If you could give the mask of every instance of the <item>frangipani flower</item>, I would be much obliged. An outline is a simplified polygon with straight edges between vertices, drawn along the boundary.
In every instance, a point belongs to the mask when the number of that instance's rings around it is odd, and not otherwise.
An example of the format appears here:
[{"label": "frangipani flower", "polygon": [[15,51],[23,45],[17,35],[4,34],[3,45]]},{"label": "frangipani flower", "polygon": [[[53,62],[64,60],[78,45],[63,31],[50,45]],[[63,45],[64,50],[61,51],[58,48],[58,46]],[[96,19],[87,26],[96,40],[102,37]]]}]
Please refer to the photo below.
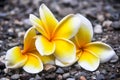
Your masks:
[{"label": "frangipani flower", "polygon": [[72,41],[68,40],[71,38],[77,33],[80,26],[81,21],[80,20],[78,16],[79,15],[75,15],[71,14],[62,19],[60,22],[58,22],[50,10],[43,4],[42,4],[39,9],[40,14],[40,18],[38,18],[35,16],[31,14],[30,16],[30,20],[35,27],[41,34],[42,35],[38,36],[35,42],[36,47],[39,52],[42,56],[45,55],[49,55],[54,54],[54,55],[58,61],[64,62],[65,63],[69,63],[73,62],[76,58],[76,50],[75,46]]},{"label": "frangipani flower", "polygon": [[89,20],[84,17],[83,16],[79,14],[79,16],[81,19],[81,26],[78,32],[74,38],[71,40],[75,43],[77,52],[78,64],[83,68],[87,70],[92,71],[96,70],[98,67],[100,62],[102,63],[108,61],[114,56],[116,56],[116,55],[112,48],[108,45],[104,43],[100,42],[91,42],[93,35],[93,31],[92,26]]},{"label": "frangipani flower", "polygon": [[[12,48],[11,49],[7,51],[6,58],[6,67],[9,68],[16,68],[23,67],[24,70],[29,73],[37,73],[43,70],[43,64],[44,63],[54,63],[52,62],[54,58],[49,56],[50,57],[40,56],[40,55],[37,51],[35,47],[35,40],[36,32],[34,28],[32,26],[26,33],[24,37],[24,49],[22,50],[19,49],[21,48],[17,46]],[[43,61],[43,63],[41,62]]]}]

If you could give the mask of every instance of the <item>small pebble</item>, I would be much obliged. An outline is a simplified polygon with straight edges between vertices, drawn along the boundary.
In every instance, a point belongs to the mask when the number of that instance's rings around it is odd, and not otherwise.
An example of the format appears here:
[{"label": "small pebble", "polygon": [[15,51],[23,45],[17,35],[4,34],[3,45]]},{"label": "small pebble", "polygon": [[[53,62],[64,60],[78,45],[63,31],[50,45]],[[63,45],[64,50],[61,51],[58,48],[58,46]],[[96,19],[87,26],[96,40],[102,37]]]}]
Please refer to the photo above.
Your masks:
[{"label": "small pebble", "polygon": [[94,75],[92,75],[91,78],[92,80],[96,80],[96,76]]},{"label": "small pebble", "polygon": [[86,76],[80,76],[80,80],[88,80],[84,77]]},{"label": "small pebble", "polygon": [[105,19],[103,15],[102,14],[98,14],[97,17],[97,19],[101,22],[103,22]]},{"label": "small pebble", "polygon": [[75,80],[75,78],[68,78],[65,80]]},{"label": "small pebble", "polygon": [[105,80],[105,76],[103,74],[99,74],[98,76],[97,74],[96,80]]},{"label": "small pebble", "polygon": [[103,32],[102,27],[101,25],[97,24],[94,28],[94,32],[99,34]]},{"label": "small pebble", "polygon": [[110,27],[110,26],[112,23],[112,21],[108,20],[106,21],[104,21],[102,25],[102,26],[106,27]]},{"label": "small pebble", "polygon": [[62,68],[58,68],[56,71],[56,73],[62,74],[63,72],[64,74],[64,70]]},{"label": "small pebble", "polygon": [[102,69],[101,72],[103,74],[107,74],[107,71],[104,69]]},{"label": "small pebble", "polygon": [[11,79],[16,80],[20,78],[20,75],[19,74],[15,74],[11,76]]},{"label": "small pebble", "polygon": [[46,64],[44,70],[48,72],[51,72],[56,70],[56,67],[55,66],[50,64]]},{"label": "small pebble", "polygon": [[64,73],[63,76],[63,78],[66,78],[70,76],[70,73]]},{"label": "small pebble", "polygon": [[38,74],[35,76],[35,80],[41,80],[41,78]]},{"label": "small pebble", "polygon": [[54,79],[56,75],[57,74],[53,73],[51,74],[45,75],[45,78],[48,79]]},{"label": "small pebble", "polygon": [[22,37],[21,38],[25,35],[25,32],[23,30],[22,32],[18,32],[18,37]]},{"label": "small pebble", "polygon": [[74,65],[76,69],[81,69],[81,66],[78,64],[76,64]]},{"label": "small pebble", "polygon": [[4,78],[0,78],[0,80],[11,80],[7,78],[2,77]]},{"label": "small pebble", "polygon": [[31,78],[28,80],[37,80],[35,78]]},{"label": "small pebble", "polygon": [[0,61],[0,69],[4,69],[5,68],[5,64],[4,63]]},{"label": "small pebble", "polygon": [[116,30],[120,30],[120,21],[116,21],[112,23],[111,26],[112,27]]},{"label": "small pebble", "polygon": [[63,76],[62,75],[58,75],[57,78],[57,80],[63,80]]},{"label": "small pebble", "polygon": [[7,16],[9,14],[5,13],[0,13],[0,18],[3,18]]}]

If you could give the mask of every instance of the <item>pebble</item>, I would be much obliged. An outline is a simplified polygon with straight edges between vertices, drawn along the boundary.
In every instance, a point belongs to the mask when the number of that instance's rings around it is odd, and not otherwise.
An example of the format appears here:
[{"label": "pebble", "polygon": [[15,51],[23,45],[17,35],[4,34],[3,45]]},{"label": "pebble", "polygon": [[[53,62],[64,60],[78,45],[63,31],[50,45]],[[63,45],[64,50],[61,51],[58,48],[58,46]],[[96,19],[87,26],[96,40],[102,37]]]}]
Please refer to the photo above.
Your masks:
[{"label": "pebble", "polygon": [[120,30],[120,21],[116,21],[112,23],[111,26],[112,27],[116,30]]},{"label": "pebble", "polygon": [[88,80],[84,77],[86,76],[80,76],[80,79],[78,80]]},{"label": "pebble", "polygon": [[7,78],[2,77],[4,78],[0,78],[0,80],[11,80]]},{"label": "pebble", "polygon": [[41,78],[38,74],[35,76],[35,80],[41,80]]},{"label": "pebble", "polygon": [[112,75],[111,73],[110,80],[112,79],[115,79],[116,78],[116,74],[114,72]]},{"label": "pebble", "polygon": [[96,80],[96,76],[94,75],[92,75],[91,78],[92,80]]},{"label": "pebble", "polygon": [[58,75],[57,78],[57,80],[63,80],[63,76],[62,75]]},{"label": "pebble", "polygon": [[20,43],[16,42],[13,42],[15,43],[8,43],[8,46],[12,47],[18,45]]},{"label": "pebble", "polygon": [[50,79],[54,80],[56,75],[57,74],[54,73],[46,75],[45,76],[46,79]]},{"label": "pebble", "polygon": [[3,18],[7,16],[9,14],[5,13],[0,13],[0,18]]},{"label": "pebble", "polygon": [[23,38],[25,34],[25,31],[21,31],[23,32],[18,32],[18,37]]},{"label": "pebble", "polygon": [[70,76],[70,73],[64,73],[63,76],[64,79]]},{"label": "pebble", "polygon": [[97,74],[96,80],[105,80],[105,76],[103,74],[99,74],[98,76]]},{"label": "pebble", "polygon": [[68,78],[65,80],[75,80],[75,78]]},{"label": "pebble", "polygon": [[96,80],[106,80],[105,75],[101,74],[99,74],[96,78]]},{"label": "pebble", "polygon": [[76,64],[74,65],[76,69],[81,69],[81,66],[78,64]]},{"label": "pebble", "polygon": [[20,75],[20,79],[23,80],[25,80],[23,79],[29,80],[31,76],[27,73],[24,73]]},{"label": "pebble", "polygon": [[74,13],[73,9],[69,7],[68,8],[64,8],[59,11],[59,13],[61,16],[65,16],[71,13],[71,14]]},{"label": "pebble", "polygon": [[104,69],[102,69],[101,72],[103,74],[107,74],[107,71]]},{"label": "pebble", "polygon": [[16,80],[20,78],[20,75],[19,74],[15,74],[11,76],[11,79]]},{"label": "pebble", "polygon": [[29,19],[23,19],[22,22],[24,24],[31,26],[32,25]]},{"label": "pebble", "polygon": [[35,78],[31,78],[28,80],[37,80]]},{"label": "pebble", "polygon": [[58,68],[56,71],[56,73],[61,74],[65,73],[63,72],[65,71],[61,68]]},{"label": "pebble", "polygon": [[105,19],[103,15],[102,14],[98,14],[97,17],[97,19],[101,22],[103,22]]},{"label": "pebble", "polygon": [[112,23],[112,21],[108,20],[107,20],[103,22],[102,26],[106,27],[110,27],[110,26]]},{"label": "pebble", "polygon": [[95,74],[98,75],[100,74],[100,71],[96,71]]},{"label": "pebble", "polygon": [[97,24],[94,28],[94,32],[99,34],[103,32],[102,27],[101,25]]},{"label": "pebble", "polygon": [[56,67],[55,66],[50,64],[46,64],[44,68],[45,71],[50,72],[57,70],[56,69]]},{"label": "pebble", "polygon": [[29,0],[20,0],[20,4],[25,5],[26,5],[31,1]]},{"label": "pebble", "polygon": [[111,20],[116,21],[118,21],[120,18],[120,17],[118,12],[115,12],[111,13],[111,18],[110,16]]}]

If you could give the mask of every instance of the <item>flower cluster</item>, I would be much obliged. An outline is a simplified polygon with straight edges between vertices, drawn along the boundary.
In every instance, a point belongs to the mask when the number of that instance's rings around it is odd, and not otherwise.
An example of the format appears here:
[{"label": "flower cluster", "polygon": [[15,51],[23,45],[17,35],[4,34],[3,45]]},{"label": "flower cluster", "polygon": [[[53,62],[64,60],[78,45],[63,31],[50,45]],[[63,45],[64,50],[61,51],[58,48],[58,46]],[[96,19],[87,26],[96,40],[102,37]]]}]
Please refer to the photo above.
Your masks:
[{"label": "flower cluster", "polygon": [[[93,71],[97,69],[100,63],[100,62],[104,62],[109,61],[112,57],[116,56],[116,55],[113,49],[108,45],[104,43],[100,42],[91,42],[93,35],[93,31],[92,26],[89,20],[83,16],[79,14],[70,14],[65,17],[60,21],[57,21],[57,20],[49,9],[43,4],[42,4],[39,9],[40,14],[40,18],[38,18],[32,14],[30,14],[30,20],[33,26],[26,31],[24,38],[24,46],[22,50],[19,46],[16,46],[8,50],[6,54],[6,63],[5,63],[7,68],[16,68],[23,67],[24,70],[29,73],[38,73],[42,71],[44,67],[43,65],[46,64],[54,64],[63,67],[69,66],[75,63],[76,62],[78,62],[79,65],[86,70],[91,71]],[[36,31],[40,33],[41,34],[37,34]]]}]

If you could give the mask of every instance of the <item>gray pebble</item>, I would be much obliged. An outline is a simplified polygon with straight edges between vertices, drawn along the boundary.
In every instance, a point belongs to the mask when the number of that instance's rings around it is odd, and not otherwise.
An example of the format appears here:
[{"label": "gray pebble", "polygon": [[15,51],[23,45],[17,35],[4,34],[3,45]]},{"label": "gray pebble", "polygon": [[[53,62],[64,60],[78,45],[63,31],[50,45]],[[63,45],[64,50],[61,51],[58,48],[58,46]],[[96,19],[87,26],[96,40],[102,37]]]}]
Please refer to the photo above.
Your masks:
[{"label": "gray pebble", "polygon": [[81,69],[81,66],[78,64],[76,64],[74,65],[76,69]]},{"label": "gray pebble", "polygon": [[42,78],[37,74],[35,77],[36,80],[40,80]]},{"label": "gray pebble", "polygon": [[64,73],[63,76],[63,78],[66,78],[70,76],[70,73]]},{"label": "gray pebble", "polygon": [[120,22],[118,21],[116,21],[112,23],[111,26],[112,27],[116,30],[120,30]]},{"label": "gray pebble", "polygon": [[68,78],[65,80],[75,80],[75,78]]},{"label": "gray pebble", "polygon": [[7,78],[2,77],[4,78],[0,78],[0,80],[11,80]]},{"label": "gray pebble", "polygon": [[98,76],[97,74],[96,80],[105,80],[105,76],[103,74],[99,74]]},{"label": "gray pebble", "polygon": [[104,68],[103,70],[101,70],[102,75],[103,74],[107,74],[107,72]]},{"label": "gray pebble", "polygon": [[15,74],[11,76],[11,80],[12,79],[16,80],[20,78],[20,75],[19,74]]},{"label": "gray pebble", "polygon": [[0,18],[3,18],[7,16],[9,14],[5,13],[0,13]]},{"label": "gray pebble", "polygon": [[62,74],[63,72],[64,74],[64,70],[62,68],[58,68],[56,71],[56,73]]},{"label": "gray pebble", "polygon": [[31,78],[28,80],[35,80],[35,78]]}]

